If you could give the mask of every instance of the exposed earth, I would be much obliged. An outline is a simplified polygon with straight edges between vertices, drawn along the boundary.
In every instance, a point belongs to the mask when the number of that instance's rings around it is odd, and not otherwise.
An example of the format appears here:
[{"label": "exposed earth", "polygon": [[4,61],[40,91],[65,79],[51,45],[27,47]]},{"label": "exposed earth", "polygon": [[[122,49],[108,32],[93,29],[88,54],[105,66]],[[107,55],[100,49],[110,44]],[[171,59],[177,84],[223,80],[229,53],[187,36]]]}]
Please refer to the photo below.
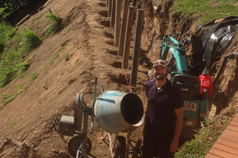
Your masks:
[{"label": "exposed earth", "polygon": [[[24,158],[29,157],[71,157],[66,151],[64,142],[55,131],[52,131],[49,127],[56,116],[59,118],[63,115],[73,115],[74,105],[74,101],[76,94],[80,92],[84,93],[84,100],[90,107],[93,101],[94,77],[98,77],[97,97],[101,93],[100,86],[103,86],[104,90],[113,90],[129,92],[126,78],[130,78],[131,68],[131,59],[133,47],[133,39],[131,46],[131,52],[129,62],[129,68],[125,70],[121,69],[121,65],[122,57],[117,56],[117,49],[114,45],[113,34],[114,30],[108,26],[110,22],[107,14],[106,1],[102,0],[82,0],[78,1],[72,0],[48,0],[43,9],[38,12],[18,28],[30,27],[35,30],[42,39],[42,44],[37,48],[28,54],[27,58],[31,58],[30,67],[27,72],[38,74],[37,78],[32,82],[27,75],[20,79],[15,80],[10,83],[4,88],[0,90],[0,94],[14,94],[20,85],[24,85],[27,88],[13,100],[2,108],[0,112],[0,143],[6,141],[5,145],[0,150],[0,157],[7,158],[16,157],[20,157]],[[226,109],[227,113],[222,112],[231,117],[234,115],[238,99],[238,86],[236,82],[238,76],[237,60],[228,63],[217,84],[214,89],[213,103],[209,118],[219,114],[225,107],[232,107],[232,111]],[[151,43],[153,36],[153,30],[157,29],[157,23],[161,33],[171,33],[178,25],[167,30],[162,28],[165,24],[150,15],[148,10],[146,16],[147,27],[143,34],[142,48],[141,53],[146,55],[152,60],[158,57],[159,39],[151,51]],[[88,135],[92,142],[92,149],[90,153],[93,157],[102,158],[110,158],[109,144],[108,137],[105,142],[99,141],[101,130],[95,122],[94,127],[94,133]],[[55,14],[59,16],[63,19],[63,27],[61,31],[54,35],[48,37],[44,36],[48,25],[45,21],[44,15],[49,12],[49,8]],[[145,105],[145,90],[144,85],[148,78],[147,73],[149,68],[140,64],[138,73],[137,84],[134,88],[134,93],[138,95]],[[132,134],[131,138],[134,149],[131,145],[129,157],[134,158],[140,157],[140,147],[142,140],[142,135],[139,127]],[[225,55],[235,52],[238,49],[237,42],[233,42],[229,48],[220,55],[213,67],[212,76],[215,77],[217,71],[221,64]],[[195,31],[191,28],[186,35]],[[53,60],[53,57],[59,53],[59,57]],[[172,19],[167,19],[167,26]],[[161,37],[160,33],[157,37]],[[69,137],[65,137],[66,141]]]}]

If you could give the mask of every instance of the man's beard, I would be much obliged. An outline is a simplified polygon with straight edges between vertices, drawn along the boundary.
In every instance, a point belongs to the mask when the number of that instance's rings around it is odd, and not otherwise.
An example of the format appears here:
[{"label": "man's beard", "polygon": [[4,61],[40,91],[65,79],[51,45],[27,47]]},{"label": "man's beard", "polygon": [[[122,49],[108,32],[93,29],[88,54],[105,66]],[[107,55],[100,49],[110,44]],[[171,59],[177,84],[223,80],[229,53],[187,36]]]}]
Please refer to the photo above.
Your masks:
[{"label": "man's beard", "polygon": [[166,75],[164,74],[159,74],[159,77],[157,73],[155,73],[154,76],[156,80],[164,80],[165,77],[166,79]]}]

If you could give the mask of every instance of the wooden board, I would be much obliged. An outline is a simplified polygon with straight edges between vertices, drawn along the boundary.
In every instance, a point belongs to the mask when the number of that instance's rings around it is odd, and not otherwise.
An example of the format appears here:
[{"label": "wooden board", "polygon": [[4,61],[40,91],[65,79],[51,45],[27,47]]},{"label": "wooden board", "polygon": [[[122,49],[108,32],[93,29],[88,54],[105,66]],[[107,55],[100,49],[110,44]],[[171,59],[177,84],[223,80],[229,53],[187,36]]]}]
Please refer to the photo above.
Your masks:
[{"label": "wooden board", "polygon": [[214,148],[213,148],[208,152],[211,154],[215,154],[213,155],[219,156],[225,158],[238,158],[238,156],[236,155],[230,154],[232,153],[227,152]]},{"label": "wooden board", "polygon": [[238,116],[236,116],[231,120],[237,122],[238,122]]},{"label": "wooden board", "polygon": [[216,143],[222,144],[227,146],[230,147],[237,149],[238,149],[238,144],[236,143],[225,139],[219,138]]},{"label": "wooden board", "polygon": [[228,125],[226,129],[229,130],[236,132],[238,132],[238,126],[233,126],[235,125],[231,124],[229,125]]},{"label": "wooden board", "polygon": [[220,157],[227,158],[238,158],[238,114],[236,114],[236,115],[232,120],[220,137],[210,150],[208,154],[207,154],[205,158],[222,158]]},{"label": "wooden board", "polygon": [[222,158],[222,157],[209,153],[208,153],[205,158]]},{"label": "wooden board", "polygon": [[238,132],[236,132],[229,130],[225,130],[221,136],[219,137],[227,140],[229,140],[238,144]]},{"label": "wooden board", "polygon": [[215,143],[213,147],[214,148],[221,151],[225,152],[229,152],[227,153],[235,155],[238,157],[238,149],[232,147],[217,143]]}]

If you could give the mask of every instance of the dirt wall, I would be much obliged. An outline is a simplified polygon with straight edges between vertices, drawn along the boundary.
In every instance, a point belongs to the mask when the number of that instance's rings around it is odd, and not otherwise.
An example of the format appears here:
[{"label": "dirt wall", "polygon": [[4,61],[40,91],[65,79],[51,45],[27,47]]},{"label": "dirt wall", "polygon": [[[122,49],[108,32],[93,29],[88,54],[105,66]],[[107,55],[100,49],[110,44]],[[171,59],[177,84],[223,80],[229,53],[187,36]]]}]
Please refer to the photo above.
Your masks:
[{"label": "dirt wall", "polygon": [[[191,37],[197,28],[199,24],[194,22],[199,18],[197,15],[193,15],[188,19],[184,19],[178,14],[174,14],[171,9],[173,5],[174,1],[152,0],[145,0],[141,2],[141,7],[145,9],[145,22],[143,35],[143,39],[142,43],[147,51],[147,56],[152,61],[159,58],[160,48],[162,43],[161,41],[165,33],[172,36],[175,31],[180,32],[182,27],[183,23],[187,23],[188,27],[183,37]],[[217,76],[219,70],[226,55],[237,52],[238,48],[238,40],[237,36],[235,36],[228,48],[216,55],[216,58],[211,67],[211,74],[213,81],[217,78],[217,82],[214,88],[213,96],[210,100],[212,110],[209,114],[214,116],[220,114],[224,109],[233,116],[236,111],[234,111],[234,107],[236,107],[238,100],[238,92],[237,94],[238,87],[237,83],[238,75],[238,70],[237,66],[238,64],[237,59],[232,59],[226,63],[224,69],[219,77]],[[185,47],[188,57],[188,61],[189,67],[191,62],[191,57],[193,53],[192,48],[191,44]]]}]

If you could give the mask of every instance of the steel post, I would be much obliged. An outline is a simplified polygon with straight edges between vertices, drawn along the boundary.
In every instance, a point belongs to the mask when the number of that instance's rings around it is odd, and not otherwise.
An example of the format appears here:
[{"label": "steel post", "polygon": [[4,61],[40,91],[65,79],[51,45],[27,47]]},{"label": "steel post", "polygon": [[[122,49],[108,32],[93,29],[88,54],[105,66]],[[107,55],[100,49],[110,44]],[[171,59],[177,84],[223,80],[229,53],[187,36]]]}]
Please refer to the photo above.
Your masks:
[{"label": "steel post", "polygon": [[130,2],[130,0],[124,0],[123,15],[123,17],[121,27],[120,35],[119,40],[119,44],[118,55],[121,56],[123,55],[124,41],[125,41],[126,25],[127,19],[129,6]]},{"label": "steel post", "polygon": [[138,65],[138,64],[140,53],[141,38],[143,26],[144,18],[144,10],[142,9],[138,9],[137,11],[136,26],[135,35],[134,48],[132,61],[132,65],[130,81],[130,85],[132,85],[136,84],[137,77]]},{"label": "steel post", "polygon": [[126,35],[124,43],[123,55],[122,68],[126,69],[128,66],[128,62],[130,50],[131,39],[132,29],[134,21],[135,11],[136,13],[136,8],[132,6],[129,7],[129,12],[127,20],[127,24]]}]

